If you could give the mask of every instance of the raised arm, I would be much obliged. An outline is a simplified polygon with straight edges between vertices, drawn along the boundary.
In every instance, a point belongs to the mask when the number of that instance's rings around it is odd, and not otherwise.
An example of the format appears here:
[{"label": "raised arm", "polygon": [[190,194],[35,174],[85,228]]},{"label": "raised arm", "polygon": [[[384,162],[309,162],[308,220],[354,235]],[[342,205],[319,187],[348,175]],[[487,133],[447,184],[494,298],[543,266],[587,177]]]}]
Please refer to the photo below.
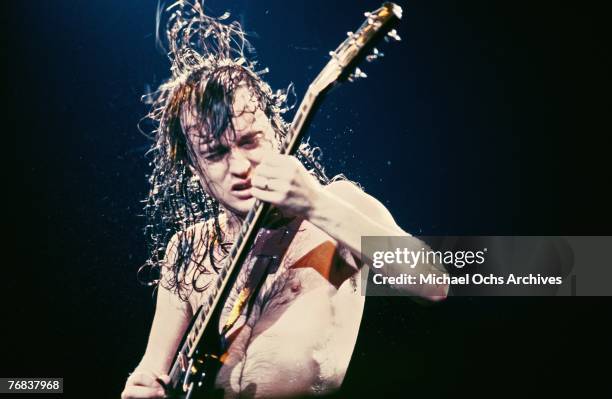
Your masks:
[{"label": "raised arm", "polygon": [[[309,221],[349,248],[358,259],[362,257],[361,248],[361,236],[385,236],[394,237],[398,236],[409,237],[410,250],[417,252],[423,248],[428,249],[427,244],[403,230],[396,223],[390,212],[376,199],[361,190],[352,183],[345,181],[337,181],[317,191],[313,201],[313,205],[308,214]],[[406,286],[410,290],[418,290],[410,293],[432,300],[440,300],[445,298],[448,292],[448,286],[444,284],[436,285],[424,285]],[[421,273],[445,274],[447,272],[437,265],[421,262],[412,269],[403,268],[394,271],[392,266],[379,270],[393,275],[398,275],[405,272],[417,275]],[[383,251],[393,250],[393,243],[389,242],[390,248],[379,248]],[[371,265],[371,259],[367,264]]]},{"label": "raised arm", "polygon": [[[397,225],[389,211],[377,200],[348,181],[338,181],[322,187],[295,157],[277,154],[270,154],[256,168],[253,175],[251,193],[258,198],[271,203],[288,213],[301,215],[349,249],[359,260],[361,256],[361,236],[396,236],[409,237],[411,252],[429,248],[425,243],[402,229]],[[439,300],[446,297],[448,290],[448,284],[432,285],[406,286],[409,293],[433,300]],[[408,271],[413,274],[447,274],[438,265],[420,262]],[[391,275],[397,275],[408,270],[393,270],[393,265],[384,270]],[[390,239],[388,243],[389,248],[381,248],[382,251],[392,250],[393,243]]]}]

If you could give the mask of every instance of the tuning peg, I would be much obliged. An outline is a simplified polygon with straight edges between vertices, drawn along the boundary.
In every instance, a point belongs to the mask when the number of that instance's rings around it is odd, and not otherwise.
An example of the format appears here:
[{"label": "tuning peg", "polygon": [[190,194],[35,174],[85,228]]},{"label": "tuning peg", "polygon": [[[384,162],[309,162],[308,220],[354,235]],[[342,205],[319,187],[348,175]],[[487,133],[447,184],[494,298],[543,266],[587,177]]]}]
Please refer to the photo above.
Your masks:
[{"label": "tuning peg", "polygon": [[394,29],[387,33],[387,36],[397,41],[401,41],[401,37],[398,35],[396,30]]},{"label": "tuning peg", "polygon": [[373,48],[372,54],[366,56],[366,61],[371,62],[372,62],[378,58],[380,58],[384,56],[384,53],[380,52],[377,48]]},{"label": "tuning peg", "polygon": [[361,69],[357,67],[354,72],[348,76],[348,80],[351,82],[352,82],[358,79],[367,78],[367,74],[364,73]]},{"label": "tuning peg", "polygon": [[355,43],[355,41],[358,36],[357,34],[350,31],[349,32],[348,30],[347,35],[351,44]]},{"label": "tuning peg", "polygon": [[370,12],[365,12],[364,15],[367,19],[367,21],[369,25],[373,25],[375,22],[374,14],[373,14]]}]

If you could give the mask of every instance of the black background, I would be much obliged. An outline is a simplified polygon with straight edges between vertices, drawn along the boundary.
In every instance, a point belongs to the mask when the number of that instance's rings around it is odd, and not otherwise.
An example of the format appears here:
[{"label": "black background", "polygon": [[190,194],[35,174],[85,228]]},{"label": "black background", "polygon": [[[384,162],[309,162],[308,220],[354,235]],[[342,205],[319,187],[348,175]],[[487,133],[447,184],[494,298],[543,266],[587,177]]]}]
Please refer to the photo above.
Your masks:
[{"label": "black background", "polygon": [[[330,173],[344,172],[387,205],[402,228],[414,234],[587,235],[610,234],[609,157],[610,53],[606,43],[608,19],[602,7],[590,2],[400,1],[403,7],[402,42],[382,49],[387,55],[378,63],[362,67],[370,78],[330,93],[311,130],[313,143],[321,146]],[[147,109],[138,98],[168,76],[168,62],[154,45],[155,1],[72,1],[11,2],[3,7],[3,106],[5,227],[1,376],[64,377],[66,397],[118,397],[128,372],[135,367],[143,353],[153,311],[151,290],[136,283],[136,270],[145,258],[140,201],[146,195],[146,140],[135,127]],[[421,307],[407,298],[368,298],[355,354],[345,381],[343,396],[393,394],[444,397],[468,394],[532,396],[575,389],[585,394],[604,387],[610,347],[608,298],[451,298],[440,304]],[[267,78],[275,89],[294,82],[299,97],[326,62],[326,54],[363,21],[362,12],[378,7],[377,1],[316,1],[302,2],[208,1],[212,14],[220,15],[228,8],[251,35],[262,64],[271,68]],[[602,267],[610,267],[610,259],[602,259]]]}]

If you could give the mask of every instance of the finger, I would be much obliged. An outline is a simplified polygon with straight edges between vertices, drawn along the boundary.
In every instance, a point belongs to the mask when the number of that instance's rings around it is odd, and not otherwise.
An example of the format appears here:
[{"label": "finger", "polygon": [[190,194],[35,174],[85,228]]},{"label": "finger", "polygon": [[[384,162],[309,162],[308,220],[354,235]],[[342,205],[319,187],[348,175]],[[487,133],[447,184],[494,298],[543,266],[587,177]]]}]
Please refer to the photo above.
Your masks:
[{"label": "finger", "polygon": [[132,385],[136,385],[148,387],[158,388],[163,388],[161,384],[157,380],[156,382],[157,377],[153,373],[149,372],[142,371],[138,371],[133,373],[128,379],[128,380]]},{"label": "finger", "polygon": [[253,176],[251,179],[251,184],[252,188],[254,187],[262,189],[264,188],[267,181],[268,180],[260,176]]},{"label": "finger", "polygon": [[161,386],[164,391],[167,389],[167,385],[162,379],[158,377],[157,379],[156,377],[156,382]]},{"label": "finger", "polygon": [[251,180],[251,186],[254,187],[258,188],[262,190],[270,190],[271,188],[271,183],[273,180],[259,176],[253,176]]},{"label": "finger", "polygon": [[281,203],[284,197],[281,193],[267,190],[263,190],[257,187],[253,186],[251,189],[251,195],[256,198],[269,203],[276,205]]},{"label": "finger", "polygon": [[253,176],[259,176],[271,179],[275,179],[288,177],[289,174],[286,168],[285,169],[273,166],[268,165],[260,164],[253,171]]},{"label": "finger", "polygon": [[157,376],[163,383],[163,385],[167,386],[169,383],[170,385],[171,380],[169,376],[170,375],[165,374],[161,374]]},{"label": "finger", "polygon": [[291,185],[284,180],[278,179],[252,178],[251,183],[252,187],[254,187],[264,191],[277,193],[282,194],[288,193],[290,189]]},{"label": "finger", "polygon": [[164,398],[165,394],[164,390],[160,388],[153,388],[149,387],[139,386],[132,385],[125,388],[121,398],[129,399],[127,398]]},{"label": "finger", "polygon": [[298,160],[294,157],[289,155],[274,153],[267,154],[262,160],[261,164],[273,167],[285,166],[289,163],[292,163]]}]

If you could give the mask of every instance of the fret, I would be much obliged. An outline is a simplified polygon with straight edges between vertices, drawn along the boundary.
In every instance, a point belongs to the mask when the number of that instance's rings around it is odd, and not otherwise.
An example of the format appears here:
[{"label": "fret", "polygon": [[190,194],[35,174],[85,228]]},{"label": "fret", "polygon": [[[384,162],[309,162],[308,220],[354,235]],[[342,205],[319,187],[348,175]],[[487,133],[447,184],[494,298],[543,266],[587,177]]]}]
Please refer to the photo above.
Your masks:
[{"label": "fret", "polygon": [[193,340],[191,336],[191,334],[189,334],[187,339],[186,344],[188,351],[191,351],[191,349],[193,346]]}]

